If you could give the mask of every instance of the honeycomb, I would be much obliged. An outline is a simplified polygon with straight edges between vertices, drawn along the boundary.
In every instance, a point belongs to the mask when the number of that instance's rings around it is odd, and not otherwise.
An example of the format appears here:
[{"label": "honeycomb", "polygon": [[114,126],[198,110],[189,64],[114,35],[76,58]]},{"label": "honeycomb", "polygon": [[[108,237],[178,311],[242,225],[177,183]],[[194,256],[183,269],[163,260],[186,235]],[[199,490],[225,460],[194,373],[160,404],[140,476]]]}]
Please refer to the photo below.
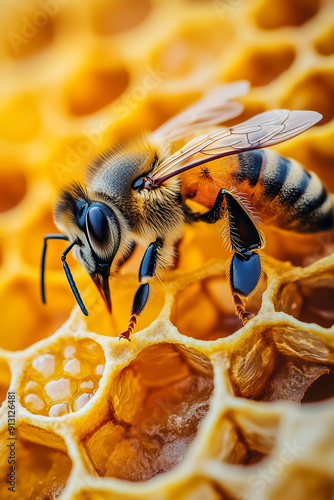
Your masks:
[{"label": "honeycomb", "polygon": [[324,114],[321,122],[303,135],[274,148],[285,156],[293,158],[318,174],[330,192],[334,193],[334,62],[334,4],[329,0],[247,0],[3,0],[0,7],[2,76],[0,82],[0,326],[0,499],[119,500],[279,500],[327,500],[334,499],[334,230],[310,235],[298,235],[263,226],[267,242],[264,252],[265,278],[247,306],[257,315],[244,326],[236,317],[225,276],[226,263],[230,256],[222,243],[220,223],[210,227],[202,223],[185,229],[177,265],[153,284],[155,291],[129,344],[116,336],[126,329],[137,281],[138,267],[145,248],[137,248],[112,284],[113,315],[108,314],[90,279],[70,255],[68,261],[90,315],[85,319],[75,304],[59,259],[65,243],[57,240],[49,245],[47,260],[47,306],[42,305],[39,294],[39,266],[43,235],[57,231],[53,222],[53,208],[59,189],[74,179],[82,181],[86,164],[103,148],[155,128],[216,85],[243,79],[251,81],[250,94],[240,99],[245,108],[241,116],[226,123],[233,124],[272,108],[311,109]]}]

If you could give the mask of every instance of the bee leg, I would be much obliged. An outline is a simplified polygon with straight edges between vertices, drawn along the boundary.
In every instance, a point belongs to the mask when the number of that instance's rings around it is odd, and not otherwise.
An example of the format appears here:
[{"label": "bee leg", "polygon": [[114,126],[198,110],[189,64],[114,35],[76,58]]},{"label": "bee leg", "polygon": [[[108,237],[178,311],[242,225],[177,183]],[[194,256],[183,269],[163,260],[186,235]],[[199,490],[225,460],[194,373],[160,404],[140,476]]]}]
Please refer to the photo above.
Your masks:
[{"label": "bee leg", "polygon": [[188,210],[186,214],[189,221],[195,222],[200,221],[205,222],[211,224],[215,223],[221,219],[226,209],[225,193],[229,193],[224,189],[219,191],[214,204],[211,209],[204,213],[203,214],[199,213],[195,213]]},{"label": "bee leg", "polygon": [[[134,328],[137,323],[137,319],[146,305],[149,294],[149,283],[146,282],[140,285],[135,295],[130,318],[127,330],[119,335],[119,339],[124,338],[130,341],[130,336]],[[158,249],[162,247],[163,243],[159,237],[157,240],[149,245],[143,257],[139,271],[139,282],[152,278],[154,275],[156,270],[158,258]]]},{"label": "bee leg", "polygon": [[235,307],[236,313],[245,324],[253,315],[245,310],[244,302],[254,290],[258,283],[261,277],[261,265],[258,253],[254,251],[259,249],[263,246],[263,242],[254,222],[248,213],[245,206],[231,193],[225,189],[221,189],[212,208],[207,212],[203,214],[193,214],[192,220],[206,222],[211,224],[216,222],[222,218],[224,211],[227,211],[228,215],[230,242],[234,253],[228,274],[228,280],[230,284],[232,296]]},{"label": "bee leg", "polygon": [[147,302],[149,294],[149,285],[150,284],[146,283],[139,286],[135,295],[132,308],[130,320],[129,321],[127,330],[119,335],[119,339],[123,338],[131,341],[130,336],[132,334],[133,330],[137,323],[137,318],[140,314],[144,308]]}]

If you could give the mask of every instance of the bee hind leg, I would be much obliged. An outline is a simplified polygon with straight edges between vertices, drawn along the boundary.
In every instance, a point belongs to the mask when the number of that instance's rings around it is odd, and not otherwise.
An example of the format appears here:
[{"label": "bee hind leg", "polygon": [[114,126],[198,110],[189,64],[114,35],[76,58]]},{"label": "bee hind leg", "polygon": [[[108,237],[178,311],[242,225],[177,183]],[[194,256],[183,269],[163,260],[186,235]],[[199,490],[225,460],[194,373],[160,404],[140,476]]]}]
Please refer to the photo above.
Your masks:
[{"label": "bee hind leg", "polygon": [[241,319],[245,323],[253,317],[253,314],[246,311],[244,303],[254,290],[259,282],[261,277],[261,264],[259,254],[254,250],[259,250],[263,245],[263,241],[254,221],[247,211],[247,207],[233,194],[225,189],[221,189],[218,194],[212,208],[207,212],[203,214],[191,214],[191,220],[196,221],[202,221],[211,224],[216,222],[221,219],[225,211],[227,211],[229,228],[229,239],[232,251],[234,252],[227,275],[228,282],[229,282],[236,313]]},{"label": "bee hind leg", "polygon": [[[133,302],[130,320],[129,321],[127,330],[119,335],[119,339],[126,339],[130,341],[130,337],[137,323],[137,319],[143,310],[147,302],[149,295],[149,283],[146,282],[141,284],[137,290]],[[139,271],[139,281],[148,280],[154,276],[156,270],[158,259],[158,250],[162,247],[163,243],[159,237],[155,242],[151,243],[146,250],[141,263]]]}]

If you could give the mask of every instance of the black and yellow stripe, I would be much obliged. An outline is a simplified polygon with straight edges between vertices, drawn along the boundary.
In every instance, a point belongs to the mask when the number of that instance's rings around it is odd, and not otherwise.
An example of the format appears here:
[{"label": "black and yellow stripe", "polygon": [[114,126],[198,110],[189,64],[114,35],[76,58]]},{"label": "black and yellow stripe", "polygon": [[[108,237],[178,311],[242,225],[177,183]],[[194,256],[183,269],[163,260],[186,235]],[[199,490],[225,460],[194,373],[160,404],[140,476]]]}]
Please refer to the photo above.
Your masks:
[{"label": "black and yellow stripe", "polygon": [[255,150],[238,155],[238,171],[232,174],[234,183],[241,185],[244,181],[253,192],[251,198],[252,204],[262,214],[264,222],[268,222],[284,229],[299,232],[314,232],[333,229],[333,207],[332,200],[321,181],[315,173],[306,171],[297,161],[285,158],[270,150]]}]

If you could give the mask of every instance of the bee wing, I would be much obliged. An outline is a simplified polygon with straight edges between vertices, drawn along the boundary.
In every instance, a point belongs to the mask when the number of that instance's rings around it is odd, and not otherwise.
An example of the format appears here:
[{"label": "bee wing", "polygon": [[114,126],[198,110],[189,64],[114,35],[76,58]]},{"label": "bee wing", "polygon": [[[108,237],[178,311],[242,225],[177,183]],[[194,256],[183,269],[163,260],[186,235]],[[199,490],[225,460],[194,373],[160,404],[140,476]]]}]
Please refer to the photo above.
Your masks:
[{"label": "bee wing", "polygon": [[191,133],[196,129],[221,123],[240,114],[243,109],[243,105],[229,100],[245,94],[248,92],[250,85],[248,81],[240,81],[220,86],[208,92],[197,102],[166,122],[151,134],[158,139],[162,139],[168,142],[173,142]]},{"label": "bee wing", "polygon": [[232,128],[221,130],[195,138],[161,164],[149,177],[161,184],[167,179],[204,163],[226,156],[277,144],[293,137],[308,129],[322,118],[322,114],[312,111],[271,110],[260,114]]}]

